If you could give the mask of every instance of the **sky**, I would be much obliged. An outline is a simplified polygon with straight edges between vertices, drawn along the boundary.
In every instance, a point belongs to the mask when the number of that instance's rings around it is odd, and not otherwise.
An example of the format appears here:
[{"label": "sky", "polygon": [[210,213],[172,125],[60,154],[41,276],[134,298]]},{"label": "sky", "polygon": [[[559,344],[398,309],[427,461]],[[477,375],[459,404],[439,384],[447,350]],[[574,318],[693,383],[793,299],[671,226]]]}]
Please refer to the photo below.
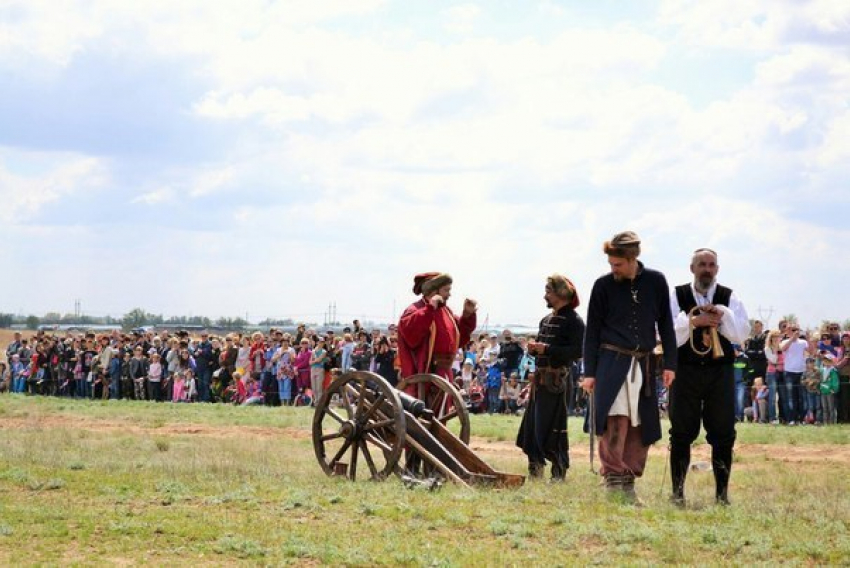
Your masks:
[{"label": "sky", "polygon": [[642,262],[665,273],[671,286],[690,281],[690,255],[698,246],[719,252],[719,281],[733,288],[753,317],[772,323],[791,313],[807,324],[850,319],[848,241],[850,226],[850,3],[843,0],[593,1],[273,0],[0,0],[0,261],[4,267],[0,313],[73,313],[76,300],[88,315],[118,317],[137,307],[156,314],[292,319],[322,324],[332,303],[338,320],[393,321],[412,300],[413,275],[427,271],[449,272],[455,281],[449,305],[460,311],[464,296],[478,300],[480,325],[534,325],[547,312],[542,297],[546,276],[559,271],[576,282],[583,312],[594,280],[608,271],[601,244],[619,231],[634,230],[643,240]]}]

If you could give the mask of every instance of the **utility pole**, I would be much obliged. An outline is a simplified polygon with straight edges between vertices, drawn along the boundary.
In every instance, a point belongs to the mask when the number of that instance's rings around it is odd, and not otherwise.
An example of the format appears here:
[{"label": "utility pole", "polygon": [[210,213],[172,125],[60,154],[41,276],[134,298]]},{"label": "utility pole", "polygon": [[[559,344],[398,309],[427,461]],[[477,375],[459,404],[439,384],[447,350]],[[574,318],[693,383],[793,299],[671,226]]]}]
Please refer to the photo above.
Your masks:
[{"label": "utility pole", "polygon": [[[774,312],[774,308],[771,306],[767,308],[763,308],[759,304],[757,311],[759,315],[759,319],[763,322],[765,329],[770,329],[769,325],[771,317]],[[764,316],[765,311],[768,315]]]}]

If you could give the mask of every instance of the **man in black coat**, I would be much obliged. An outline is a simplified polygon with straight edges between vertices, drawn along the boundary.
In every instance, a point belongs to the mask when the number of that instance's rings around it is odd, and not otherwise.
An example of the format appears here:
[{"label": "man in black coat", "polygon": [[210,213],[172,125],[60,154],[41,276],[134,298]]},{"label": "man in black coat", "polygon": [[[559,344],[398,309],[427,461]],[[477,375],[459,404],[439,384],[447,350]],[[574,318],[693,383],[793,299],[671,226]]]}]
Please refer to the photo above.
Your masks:
[{"label": "man in black coat", "polygon": [[637,258],[640,253],[640,240],[635,233],[628,231],[616,235],[602,246],[612,272],[596,280],[589,303],[584,348],[585,377],[582,386],[593,398],[595,424],[585,424],[599,436],[599,455],[606,488],[615,493],[622,493],[628,501],[638,501],[634,490],[635,477],[641,477],[646,464],[649,446],[661,437],[653,352],[656,346],[656,327],[663,347],[663,384],[668,387],[674,382],[677,362],[677,346],[669,299],[669,287],[663,274],[645,267]]},{"label": "man in black coat", "polygon": [[551,462],[551,475],[554,482],[563,480],[569,465],[567,425],[568,407],[567,403],[572,382],[570,372],[573,362],[580,357],[585,326],[575,309],[579,304],[579,299],[573,283],[563,275],[555,274],[547,279],[544,298],[552,312],[541,320],[537,339],[528,343],[528,352],[536,356],[537,367],[528,406],[523,416],[516,443],[528,457],[530,477],[541,477],[547,461]]}]

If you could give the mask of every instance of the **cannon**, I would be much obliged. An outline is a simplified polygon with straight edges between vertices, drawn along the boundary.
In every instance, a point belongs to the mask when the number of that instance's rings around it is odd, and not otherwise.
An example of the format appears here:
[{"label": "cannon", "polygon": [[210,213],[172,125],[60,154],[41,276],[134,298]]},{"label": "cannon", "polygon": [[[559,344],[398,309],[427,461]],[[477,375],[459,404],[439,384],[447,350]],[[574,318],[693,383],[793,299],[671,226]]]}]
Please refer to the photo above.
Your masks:
[{"label": "cannon", "polygon": [[[427,401],[397,390],[379,375],[364,371],[350,371],[334,380],[316,404],[312,427],[314,450],[322,470],[329,476],[340,476],[352,480],[365,479],[382,481],[393,475],[407,477],[420,474],[419,467],[425,475],[442,477],[464,486],[483,485],[514,487],[524,484],[525,476],[496,471],[475,454],[468,445],[469,431],[468,415],[459,395],[451,404],[438,403],[437,407]],[[419,378],[414,384],[423,384],[434,380]],[[455,388],[438,377],[433,377],[451,389]],[[459,435],[452,432],[450,425],[460,430]],[[449,423],[457,417],[459,424]],[[465,426],[460,416],[465,416]],[[439,387],[445,394],[450,392]],[[462,439],[465,430],[466,440]]]}]

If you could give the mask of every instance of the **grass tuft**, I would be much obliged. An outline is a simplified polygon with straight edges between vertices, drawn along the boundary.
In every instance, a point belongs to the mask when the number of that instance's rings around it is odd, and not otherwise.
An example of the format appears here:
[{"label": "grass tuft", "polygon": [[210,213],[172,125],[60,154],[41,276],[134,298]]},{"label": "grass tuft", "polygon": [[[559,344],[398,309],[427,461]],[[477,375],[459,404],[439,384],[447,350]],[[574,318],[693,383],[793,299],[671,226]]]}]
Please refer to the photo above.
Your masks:
[{"label": "grass tuft", "polygon": [[224,555],[232,555],[241,558],[260,558],[266,556],[268,552],[266,548],[253,540],[228,535],[220,538],[213,546],[213,550],[218,553]]}]

